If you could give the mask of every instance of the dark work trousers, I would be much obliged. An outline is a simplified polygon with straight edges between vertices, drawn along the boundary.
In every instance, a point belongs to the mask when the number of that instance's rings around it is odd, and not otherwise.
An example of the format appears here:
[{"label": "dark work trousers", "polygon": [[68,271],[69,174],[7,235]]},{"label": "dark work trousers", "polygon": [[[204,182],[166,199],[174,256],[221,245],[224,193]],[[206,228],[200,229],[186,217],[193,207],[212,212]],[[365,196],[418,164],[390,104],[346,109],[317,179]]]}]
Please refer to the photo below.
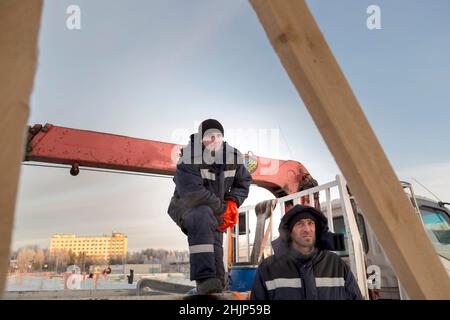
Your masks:
[{"label": "dark work trousers", "polygon": [[225,273],[223,261],[223,233],[216,231],[218,223],[211,208],[207,206],[197,206],[188,211],[183,219],[183,224],[188,234],[188,238],[190,257],[190,280],[200,280],[208,278],[219,278],[224,286],[225,282]]}]

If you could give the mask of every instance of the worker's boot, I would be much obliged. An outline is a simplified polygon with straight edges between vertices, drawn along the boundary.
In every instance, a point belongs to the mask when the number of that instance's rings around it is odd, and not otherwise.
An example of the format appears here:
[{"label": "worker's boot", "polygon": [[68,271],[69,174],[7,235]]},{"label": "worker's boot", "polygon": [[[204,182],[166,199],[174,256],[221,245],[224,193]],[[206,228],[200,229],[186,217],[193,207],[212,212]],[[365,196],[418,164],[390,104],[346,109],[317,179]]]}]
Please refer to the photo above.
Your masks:
[{"label": "worker's boot", "polygon": [[222,283],[219,278],[205,278],[207,279],[197,280],[196,282],[197,290],[197,294],[200,295],[206,295],[216,293],[222,293],[223,290]]}]

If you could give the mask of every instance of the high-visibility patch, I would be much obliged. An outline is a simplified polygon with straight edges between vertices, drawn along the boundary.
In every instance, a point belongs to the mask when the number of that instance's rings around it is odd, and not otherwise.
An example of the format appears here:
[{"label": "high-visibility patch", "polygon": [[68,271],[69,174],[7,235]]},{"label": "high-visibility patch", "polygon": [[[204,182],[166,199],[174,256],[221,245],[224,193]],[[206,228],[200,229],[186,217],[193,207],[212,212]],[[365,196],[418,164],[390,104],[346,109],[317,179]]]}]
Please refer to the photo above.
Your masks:
[{"label": "high-visibility patch", "polygon": [[226,178],[233,177],[234,179],[236,172],[236,170],[228,170],[224,171],[224,178]]},{"label": "high-visibility patch", "polygon": [[190,254],[205,253],[214,253],[214,246],[211,244],[202,244],[200,245],[194,245],[189,247],[189,250]]},{"label": "high-visibility patch", "polygon": [[341,277],[337,278],[333,278],[329,277],[330,278],[317,278],[315,279],[316,283],[316,287],[341,287],[345,286],[345,279]]},{"label": "high-visibility patch", "polygon": [[301,280],[300,278],[279,278],[268,281],[265,282],[265,283],[268,290],[274,290],[280,288],[300,288],[302,287]]},{"label": "high-visibility patch", "polygon": [[204,179],[208,179],[214,181],[216,177],[214,173],[208,171],[210,170],[207,169],[202,169],[200,170],[201,176]]}]

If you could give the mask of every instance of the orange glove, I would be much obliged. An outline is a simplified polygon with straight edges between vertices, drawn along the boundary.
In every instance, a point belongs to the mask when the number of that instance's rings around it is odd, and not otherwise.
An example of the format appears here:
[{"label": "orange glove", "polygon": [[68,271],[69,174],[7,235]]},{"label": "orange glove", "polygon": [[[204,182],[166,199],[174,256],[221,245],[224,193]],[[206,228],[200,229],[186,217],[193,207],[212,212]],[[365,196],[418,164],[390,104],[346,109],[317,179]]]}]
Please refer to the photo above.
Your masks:
[{"label": "orange glove", "polygon": [[237,206],[235,202],[231,200],[227,200],[227,208],[225,212],[220,216],[223,220],[223,222],[217,227],[218,231],[223,232],[225,232],[229,227],[233,227],[237,223],[239,214],[238,211]]},{"label": "orange glove", "polygon": [[228,200],[228,204],[231,208],[230,209],[231,213],[230,211],[229,227],[233,227],[237,224],[238,220],[239,214],[238,210],[237,205],[234,201],[230,200]]}]

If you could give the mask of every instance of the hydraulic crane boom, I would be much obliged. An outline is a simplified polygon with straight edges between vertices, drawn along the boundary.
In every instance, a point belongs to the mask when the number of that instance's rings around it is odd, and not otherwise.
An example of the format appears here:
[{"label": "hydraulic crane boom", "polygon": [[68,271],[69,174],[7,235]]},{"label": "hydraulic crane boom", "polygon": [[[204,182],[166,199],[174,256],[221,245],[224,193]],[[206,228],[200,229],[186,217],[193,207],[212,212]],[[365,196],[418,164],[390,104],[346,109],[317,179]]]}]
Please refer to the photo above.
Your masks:
[{"label": "hydraulic crane boom", "polygon": [[[169,143],[98,132],[56,126],[49,124],[43,125],[37,124],[28,128],[28,137],[24,161],[32,161],[72,165],[71,174],[77,175],[81,166],[117,170],[168,175],[174,175],[179,152],[183,146]],[[277,197],[290,194],[316,186],[317,183],[302,164],[296,161],[288,160],[279,160],[253,156],[246,154],[245,157],[255,184],[268,190]]]}]

